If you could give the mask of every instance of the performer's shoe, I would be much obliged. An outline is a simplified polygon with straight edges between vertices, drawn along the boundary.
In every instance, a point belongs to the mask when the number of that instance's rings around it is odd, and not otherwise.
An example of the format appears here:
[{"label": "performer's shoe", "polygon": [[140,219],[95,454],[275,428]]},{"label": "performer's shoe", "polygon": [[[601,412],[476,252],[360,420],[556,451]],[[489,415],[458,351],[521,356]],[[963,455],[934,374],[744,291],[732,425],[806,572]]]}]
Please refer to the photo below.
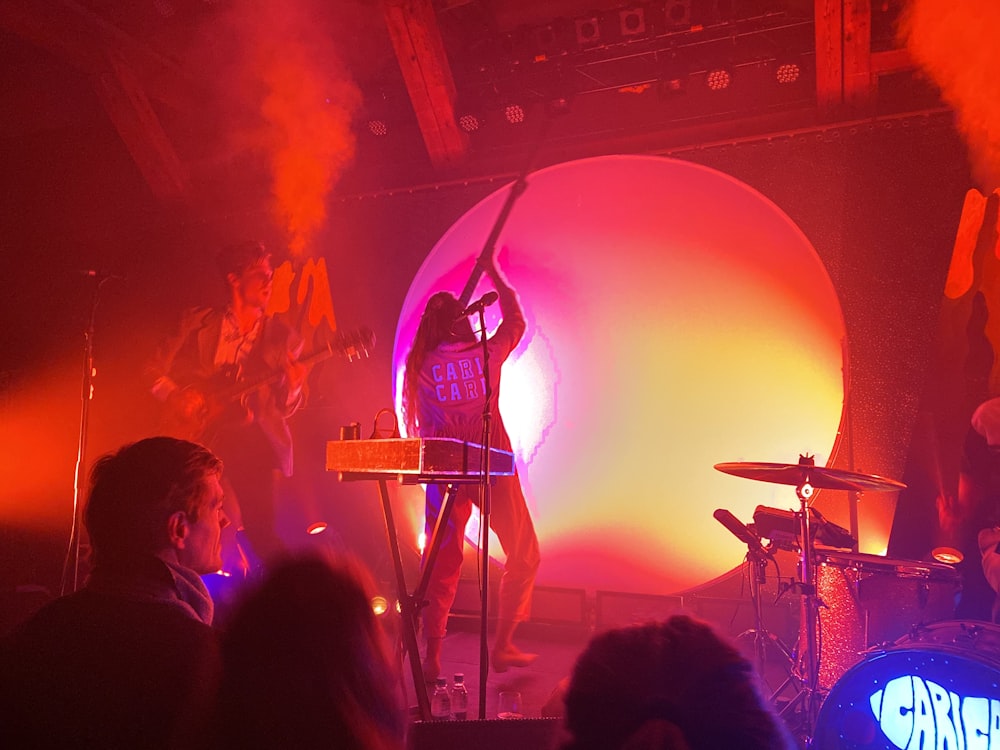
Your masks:
[{"label": "performer's shoe", "polygon": [[505,672],[512,667],[519,668],[528,667],[536,660],[538,655],[534,653],[523,652],[515,646],[510,645],[506,647],[495,649],[492,653],[492,666],[494,671],[500,673]]},{"label": "performer's shoe", "polygon": [[422,667],[424,682],[429,686],[433,687],[441,673],[441,665],[439,659],[426,658],[423,662]]}]

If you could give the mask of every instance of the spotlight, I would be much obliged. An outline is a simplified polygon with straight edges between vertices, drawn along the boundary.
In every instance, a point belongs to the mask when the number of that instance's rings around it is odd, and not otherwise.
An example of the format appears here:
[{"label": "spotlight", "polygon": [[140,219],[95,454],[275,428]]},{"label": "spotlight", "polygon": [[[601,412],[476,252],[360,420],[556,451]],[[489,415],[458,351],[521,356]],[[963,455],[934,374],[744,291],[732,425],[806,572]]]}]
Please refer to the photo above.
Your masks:
[{"label": "spotlight", "polygon": [[666,5],[665,10],[665,17],[667,26],[672,29],[691,27],[691,0],[669,0]]},{"label": "spotlight", "polygon": [[370,119],[367,123],[368,131],[374,136],[379,137],[383,137],[387,135],[389,131],[387,123],[381,119]]},{"label": "spotlight", "polygon": [[721,91],[729,88],[732,81],[732,76],[729,70],[725,68],[717,68],[708,71],[706,78],[706,83],[709,89],[715,91]]},{"label": "spotlight", "polygon": [[566,114],[570,111],[570,101],[569,97],[563,96],[555,96],[546,102],[546,111],[549,116],[557,117]]},{"label": "spotlight", "polygon": [[328,524],[324,521],[318,521],[311,524],[307,527],[306,532],[309,535],[317,535],[327,530]]},{"label": "spotlight", "polygon": [[666,99],[685,92],[689,71],[685,64],[677,58],[676,53],[674,53],[659,61],[659,74],[656,86],[656,93],[661,98]]},{"label": "spotlight", "polygon": [[931,556],[938,562],[949,564],[957,564],[963,562],[964,556],[957,548],[944,547],[938,547],[932,550]]},{"label": "spotlight", "polygon": [[466,113],[459,116],[458,123],[461,129],[467,133],[472,133],[478,131],[482,127],[483,122],[479,116],[473,113]]},{"label": "spotlight", "polygon": [[511,124],[519,124],[525,121],[526,115],[524,107],[518,103],[508,103],[504,108],[504,115],[507,122]]},{"label": "spotlight", "polygon": [[600,43],[601,37],[599,22],[597,16],[581,18],[575,20],[576,37],[577,42],[580,47],[586,47],[595,45]]},{"label": "spotlight", "polygon": [[389,610],[389,605],[388,600],[383,596],[377,595],[371,598],[371,602],[372,610],[376,616],[380,616]]},{"label": "spotlight", "polygon": [[775,70],[775,79],[780,84],[790,84],[795,82],[801,77],[801,67],[797,62],[791,61],[778,61]]},{"label": "spotlight", "polygon": [[644,35],[646,31],[646,25],[644,9],[640,7],[635,8],[626,8],[619,11],[620,33],[624,37]]},{"label": "spotlight", "polygon": [[668,99],[676,95],[683,94],[685,90],[685,80],[681,77],[662,77],[657,81],[656,88],[656,92],[659,97],[663,99]]},{"label": "spotlight", "polygon": [[160,16],[164,18],[169,18],[175,15],[176,9],[172,1],[170,0],[153,0],[154,7]]}]

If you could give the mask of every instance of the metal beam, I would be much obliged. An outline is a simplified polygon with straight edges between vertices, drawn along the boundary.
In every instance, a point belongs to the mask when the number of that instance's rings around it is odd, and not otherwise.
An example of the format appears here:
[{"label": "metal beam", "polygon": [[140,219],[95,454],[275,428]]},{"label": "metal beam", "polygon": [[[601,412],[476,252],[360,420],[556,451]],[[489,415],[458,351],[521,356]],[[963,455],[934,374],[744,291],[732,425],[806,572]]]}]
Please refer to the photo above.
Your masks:
[{"label": "metal beam", "polygon": [[186,172],[151,103],[152,98],[176,109],[191,113],[198,109],[193,87],[179,67],[140,42],[72,0],[0,0],[0,26],[42,48],[89,75],[98,98],[154,194],[161,198],[174,199],[184,196],[188,183]]},{"label": "metal beam", "polygon": [[430,159],[436,167],[452,166],[464,160],[468,147],[468,137],[457,125],[455,117],[455,85],[431,0],[382,0],[383,13],[390,36]]},{"label": "metal beam", "polygon": [[817,101],[821,118],[828,120],[840,117],[862,115],[870,112],[874,103],[876,87],[872,64],[871,37],[871,0],[815,0],[816,73]]},{"label": "metal beam", "polygon": [[110,54],[109,69],[92,77],[94,88],[108,115],[151,189],[157,197],[170,200],[184,198],[188,187],[188,176],[142,87],[130,67],[116,55]]},{"label": "metal beam", "polygon": [[94,76],[108,69],[108,52],[113,51],[125,60],[151,98],[181,112],[197,112],[202,106],[196,82],[185,73],[179,65],[72,0],[0,0],[0,27],[48,51],[70,65]]}]

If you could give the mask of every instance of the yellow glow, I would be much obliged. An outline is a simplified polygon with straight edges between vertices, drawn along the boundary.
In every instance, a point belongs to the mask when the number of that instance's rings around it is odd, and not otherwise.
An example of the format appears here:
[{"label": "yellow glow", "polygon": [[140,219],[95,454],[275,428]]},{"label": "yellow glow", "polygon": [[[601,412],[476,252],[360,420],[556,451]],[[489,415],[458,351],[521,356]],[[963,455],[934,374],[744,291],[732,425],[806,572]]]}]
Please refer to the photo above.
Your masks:
[{"label": "yellow glow", "polygon": [[[685,590],[721,575],[741,562],[746,548],[711,516],[721,506],[748,522],[757,504],[795,509],[794,488],[732,477],[713,470],[714,463],[733,461],[796,462],[800,453],[815,454],[817,465],[826,465],[835,447],[843,407],[844,327],[839,303],[825,268],[801,231],[772,203],[742,183],[704,167],[665,158],[617,156],[571,162],[534,173],[498,239],[500,266],[520,295],[528,326],[523,342],[505,365],[499,404],[517,453],[519,472],[543,551],[539,584],[664,594]],[[506,186],[470,210],[440,240],[412,282],[398,325],[395,352],[397,405],[403,359],[426,300],[437,289],[461,290],[507,193]],[[498,325],[499,309],[488,309],[487,326]],[[490,288],[483,281],[475,295]]]}]

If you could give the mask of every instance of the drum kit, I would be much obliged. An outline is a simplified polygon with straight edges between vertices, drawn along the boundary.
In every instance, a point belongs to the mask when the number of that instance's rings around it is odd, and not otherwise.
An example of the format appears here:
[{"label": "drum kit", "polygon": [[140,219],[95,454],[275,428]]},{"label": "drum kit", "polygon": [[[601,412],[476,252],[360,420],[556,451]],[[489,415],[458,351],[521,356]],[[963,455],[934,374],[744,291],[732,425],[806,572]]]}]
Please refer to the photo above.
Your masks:
[{"label": "drum kit", "polygon": [[[763,673],[765,647],[776,644],[788,661],[788,680],[771,695],[772,702],[803,744],[811,748],[854,750],[922,748],[1000,748],[1000,628],[987,622],[953,622],[956,598],[961,589],[960,575],[951,565],[816,548],[816,543],[856,549],[856,535],[827,522],[809,504],[817,489],[877,492],[904,490],[904,483],[879,476],[817,466],[811,457],[801,456],[797,464],[746,462],[715,464],[716,470],[739,477],[794,487],[800,510],[793,512],[758,507],[753,526],[745,526],[726,510],[716,510],[715,517],[748,546],[751,593],[755,606],[754,646]],[[798,556],[799,635],[795,649],[789,649],[765,629],[760,594],[772,548],[781,538]],[[791,684],[797,691],[791,699],[781,698]]]}]

